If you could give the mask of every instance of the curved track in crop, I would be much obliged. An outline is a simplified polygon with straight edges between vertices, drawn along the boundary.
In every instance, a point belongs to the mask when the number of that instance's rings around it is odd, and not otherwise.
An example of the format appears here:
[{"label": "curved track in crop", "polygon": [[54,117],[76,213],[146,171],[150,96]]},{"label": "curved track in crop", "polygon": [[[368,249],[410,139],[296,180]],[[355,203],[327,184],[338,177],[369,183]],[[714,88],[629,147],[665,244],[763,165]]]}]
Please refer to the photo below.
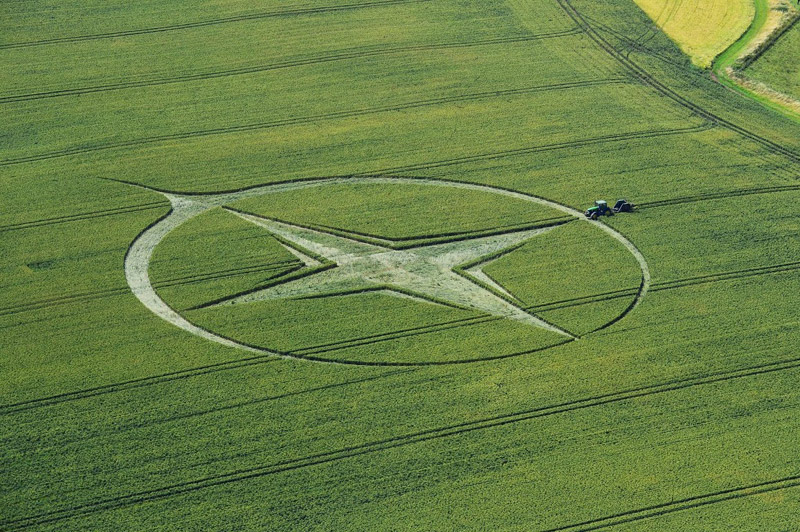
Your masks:
[{"label": "curved track in crop", "polygon": [[574,7],[570,0],[557,0],[563,9],[578,26],[584,29],[586,33],[596,44],[600,48],[612,57],[627,70],[661,94],[669,98],[682,107],[693,112],[693,113],[759,144],[769,151],[784,156],[796,164],[800,164],[800,154],[733,122],[729,121],[686,98],[657,79],[615,47],[592,26],[579,10]]},{"label": "curved track in crop", "polygon": [[[487,358],[434,362],[375,362],[335,360],[318,356],[325,351],[303,352],[281,352],[243,343],[212,332],[192,323],[162,300],[151,283],[148,272],[150,260],[156,247],[167,234],[190,219],[212,208],[250,197],[260,196],[272,192],[296,190],[333,184],[367,183],[384,184],[413,183],[419,185],[446,187],[491,193],[519,200],[536,203],[559,211],[566,215],[593,225],[619,242],[635,257],[641,271],[641,283],[630,304],[622,313],[602,327],[606,327],[621,319],[636,307],[648,291],[651,281],[649,267],[645,258],[632,242],[616,230],[600,222],[586,219],[581,212],[567,206],[535,196],[507,189],[462,182],[430,179],[380,176],[374,177],[326,178],[260,186],[236,192],[206,195],[184,196],[166,193],[172,205],[172,211],[143,231],[132,243],[125,258],[125,275],[132,292],[152,312],[175,326],[202,338],[229,347],[238,348],[256,354],[342,364],[397,366],[435,365],[473,362]],[[192,202],[191,197],[202,198],[201,202]],[[538,351],[554,346],[548,346]]]}]

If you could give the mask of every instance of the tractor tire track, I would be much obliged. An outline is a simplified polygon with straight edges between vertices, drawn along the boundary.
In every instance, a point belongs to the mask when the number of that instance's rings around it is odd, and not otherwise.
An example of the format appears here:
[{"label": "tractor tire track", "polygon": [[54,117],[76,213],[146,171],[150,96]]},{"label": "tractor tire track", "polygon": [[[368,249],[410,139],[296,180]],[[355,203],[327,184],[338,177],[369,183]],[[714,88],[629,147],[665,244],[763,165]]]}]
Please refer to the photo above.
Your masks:
[{"label": "tractor tire track", "polygon": [[416,371],[420,368],[408,368],[388,371],[375,375],[349,380],[266,396],[184,413],[172,415],[166,417],[147,420],[139,417],[129,423],[123,424],[114,424],[110,429],[91,431],[82,431],[77,438],[61,438],[55,443],[49,443],[48,447],[62,447],[70,444],[88,441],[111,434],[115,434],[142,429],[148,429],[162,425],[183,421],[200,417],[257,405],[261,405],[282,400],[320,392],[324,392],[353,385],[376,381]]},{"label": "tractor tire track", "polygon": [[[682,128],[671,128],[645,131],[636,133],[613,134],[572,141],[542,145],[460,157],[409,165],[386,168],[368,172],[353,174],[354,177],[366,177],[385,174],[393,174],[438,168],[478,161],[492,160],[549,151],[573,148],[580,148],[600,144],[661,137],[665,136],[698,133],[715,127],[713,123],[709,122],[704,124]],[[438,179],[446,183],[445,179]]]},{"label": "tractor tire track", "polygon": [[124,81],[100,85],[78,87],[24,94],[0,96],[0,104],[19,102],[120,90],[164,85],[230,77],[323,63],[412,52],[465,48],[527,42],[580,34],[583,30],[578,27],[568,30],[543,34],[469,41],[388,47],[372,49],[361,49],[341,50],[328,54],[299,59],[281,61],[259,65],[207,72],[198,72],[166,77]]},{"label": "tractor tire track", "polygon": [[[696,70],[687,67],[687,63],[682,63],[667,55],[652,48],[648,47],[645,43],[654,37],[660,29],[650,33],[650,39],[632,39],[591,16],[583,15],[584,18],[592,23],[596,30],[599,30],[611,35],[620,41],[629,46],[631,50],[636,52],[645,53],[682,70],[682,71],[695,77],[701,78],[705,76]],[[631,59],[626,55],[629,60]]]},{"label": "tractor tire track", "polygon": [[379,341],[383,339],[392,339],[405,337],[406,334],[413,335],[423,334],[428,331],[435,332],[465,325],[470,325],[503,319],[493,316],[488,316],[482,315],[445,321],[423,326],[402,329],[389,332],[365,336],[357,338],[315,345],[293,351],[298,354],[303,354],[307,352],[322,352],[351,347],[354,342],[358,343],[365,342]]},{"label": "tractor tire track", "polygon": [[[544,312],[585,305],[600,302],[604,302],[625,297],[631,297],[635,296],[639,289],[639,287],[622,289],[598,294],[589,295],[560,301],[551,302],[529,306],[525,309],[534,312]],[[654,291],[656,286],[654,283],[649,290]]]},{"label": "tractor tire track", "polygon": [[27,400],[0,406],[0,415],[7,415],[83,399],[165,383],[171,383],[199,376],[208,375],[220,371],[224,371],[275,362],[278,358],[265,356],[254,356],[236,360],[217,363],[145,377],[58,394],[46,397]]},{"label": "tractor tire track", "polygon": [[[625,58],[630,61],[630,51],[635,51],[657,59],[679,69],[683,73],[689,75],[699,80],[706,80],[706,74],[694,68],[688,67],[686,63],[682,63],[669,56],[647,46],[640,42],[635,41],[594,18],[587,15],[582,16],[593,23],[594,27],[607,34],[609,34],[629,47],[629,50],[624,53]],[[793,180],[797,178],[797,173],[789,168],[785,166],[786,161],[782,154],[777,154],[774,152],[768,152],[774,156],[780,156],[784,164],[770,172],[777,177]],[[768,164],[774,164],[773,161],[768,160],[766,156],[762,154],[753,155],[764,161]],[[655,37],[657,33],[655,31],[650,38]],[[619,51],[621,55],[624,51]]]},{"label": "tractor tire track", "polygon": [[45,309],[74,303],[83,302],[114,296],[126,295],[130,289],[126,286],[118,287],[67,295],[59,297],[43,299],[0,309],[0,317],[26,312]]},{"label": "tractor tire track", "polygon": [[[115,215],[169,207],[170,203],[163,201],[152,202],[139,204],[96,211],[43,219],[0,226],[0,232],[4,232],[59,224],[77,221],[80,221]],[[0,162],[0,166],[4,165]]]},{"label": "tractor tire track", "polygon": [[[651,285],[650,292],[655,292],[724,281],[732,281],[757,276],[784,273],[800,270],[800,261],[770,266],[751,268],[727,272],[723,272],[669,281],[656,282]],[[637,290],[636,288],[629,288],[619,290],[531,306],[525,309],[535,312],[544,312],[608,301],[615,299],[634,296]]]},{"label": "tractor tire track", "polygon": [[265,265],[257,265],[246,267],[215,271],[215,272],[159,281],[153,283],[155,288],[161,288],[170,287],[206,281],[252,274],[253,273],[262,273],[288,270],[292,271],[302,264],[298,261],[291,260],[287,260]]},{"label": "tractor tire track", "polygon": [[[156,488],[75,505],[71,507],[21,518],[3,521],[0,525],[9,530],[19,530],[38,525],[52,523],[140,504],[147,503],[224,485],[341,461],[347,459],[392,449],[510,425],[539,418],[617,403],[744,378],[753,377],[783,371],[797,370],[800,366],[800,357],[746,368],[681,379],[545,406],[415,432],[314,454],[300,458],[240,469]],[[596,520],[554,529],[549,532],[561,532],[583,526],[607,527],[601,522],[610,518]],[[677,503],[671,503],[638,511],[661,511]],[[716,493],[724,494],[754,489],[755,485]],[[787,477],[789,482],[800,482],[798,477]],[[787,480],[782,479],[766,485],[773,485]],[[686,499],[688,503],[699,502]]]},{"label": "tractor tire track", "polygon": [[[126,295],[130,292],[130,288],[126,285],[107,289],[71,294],[59,297],[43,299],[9,307],[0,308],[0,317],[29,311],[46,309],[64,305],[94,300],[112,296]],[[272,263],[268,265],[229,269],[173,279],[168,279],[154,283],[154,287],[161,288],[192,284],[209,280],[221,279],[256,273],[261,273],[274,271],[287,270],[297,266],[296,261],[283,261],[286,263]]]},{"label": "tractor tire track", "polygon": [[[0,415],[58,404],[62,402],[82,399],[143,386],[153,385],[194,376],[207,374],[207,370],[221,371],[254,365],[263,362],[271,362],[275,359],[255,356],[240,360],[206,366],[102,386],[0,406]],[[747,277],[800,270],[800,262],[728,272],[654,284],[651,288],[653,292],[721,281],[734,280]],[[630,288],[621,290],[526,307],[526,310],[539,311],[547,311],[577,306],[624,297],[633,297],[638,289]],[[433,329],[440,326],[470,325],[476,322],[481,323],[496,320],[501,318],[490,317],[472,317],[416,328],[407,329],[402,331],[414,333],[423,328]],[[397,332],[381,334],[316,346],[315,348],[334,348],[354,341],[369,340],[397,333]]]},{"label": "tractor tire track", "polygon": [[743,269],[733,272],[726,272],[660,283],[653,288],[654,291],[668,290],[709,283],[716,282],[735,280],[756,276],[792,272],[800,270],[800,262],[793,262],[784,264],[764,267]]},{"label": "tractor tire track", "polygon": [[750,188],[723,192],[714,192],[698,195],[659,200],[637,204],[637,208],[647,209],[698,202],[715,200],[743,196],[776,193],[800,190],[800,185],[777,185],[775,186]]},{"label": "tractor tire track", "polygon": [[587,532],[647,519],[653,519],[668,514],[692,509],[741,498],[792,488],[800,487],[800,475],[792,475],[778,479],[714,492],[633,510],[575,524],[548,529],[543,532]]},{"label": "tractor tire track", "polygon": [[658,80],[643,68],[627,57],[600,34],[572,4],[570,0],[556,0],[569,17],[594,41],[597,46],[617,61],[630,72],[659,93],[672,100],[678,105],[711,122],[736,133],[760,145],[770,152],[781,155],[795,164],[800,163],[800,154],[732,122],[727,120],[684,97]]},{"label": "tractor tire track", "polygon": [[[634,51],[657,59],[679,69],[685,74],[687,74],[699,80],[706,80],[706,74],[702,71],[688,67],[686,63],[681,62],[641,43],[633,40],[594,18],[586,15],[583,16],[588,20],[591,21],[595,28],[609,34],[630,48],[624,53],[625,57],[630,61],[630,51]],[[785,166],[779,166],[770,172],[777,177],[793,180],[797,178],[796,172]],[[769,164],[774,164],[761,154],[754,155]],[[773,156],[778,154],[771,153]]]},{"label": "tractor tire track", "polygon": [[381,106],[299,117],[295,117],[271,121],[153,136],[89,146],[80,146],[33,155],[8,159],[0,161],[0,167],[85,154],[114,149],[144,146],[164,143],[172,141],[263,130],[291,126],[308,124],[332,120],[349,118],[442,105],[453,103],[517,96],[544,92],[605,85],[630,83],[632,79],[620,78],[587,80],[521,88],[491,91],[414,101],[386,106]]},{"label": "tractor tire track", "polygon": [[201,21],[121,31],[44,39],[4,44],[0,44],[0,50],[89,41],[175,31],[261,19],[310,15],[332,12],[345,11],[412,3],[423,3],[431,0],[385,0],[312,8],[294,8],[218,18]]},{"label": "tractor tire track", "polygon": [[[18,412],[96,396],[146,386],[154,385],[219,371],[224,371],[275,361],[267,355],[250,357],[234,361],[200,367],[75,391],[11,404],[0,405],[0,415],[12,414]],[[796,262],[713,274],[652,284],[650,291],[654,292],[716,282],[727,281],[756,276],[795,271],[800,270],[800,262]],[[625,297],[635,297],[638,288],[626,289],[530,306],[524,309],[536,312],[542,312],[572,307]],[[490,317],[472,317],[415,328],[402,330],[402,332],[414,333],[423,328],[428,328],[435,333],[437,326],[454,327],[460,324],[464,326],[491,321],[500,318]],[[342,349],[352,342],[373,340],[386,337],[393,334],[398,336],[386,339],[403,338],[395,332],[373,335],[305,348],[333,351],[337,348]],[[126,287],[118,289],[120,294],[129,292]],[[304,350],[299,350],[298,355],[302,354]]]},{"label": "tractor tire track", "polygon": [[318,355],[358,347],[376,344],[388,341],[403,339],[411,337],[464,327],[469,327],[490,322],[499,321],[504,318],[493,316],[478,316],[459,320],[454,320],[449,323],[443,323],[373,336],[348,340],[322,346],[315,346],[292,350],[291,353],[301,357],[306,357],[310,355]]}]

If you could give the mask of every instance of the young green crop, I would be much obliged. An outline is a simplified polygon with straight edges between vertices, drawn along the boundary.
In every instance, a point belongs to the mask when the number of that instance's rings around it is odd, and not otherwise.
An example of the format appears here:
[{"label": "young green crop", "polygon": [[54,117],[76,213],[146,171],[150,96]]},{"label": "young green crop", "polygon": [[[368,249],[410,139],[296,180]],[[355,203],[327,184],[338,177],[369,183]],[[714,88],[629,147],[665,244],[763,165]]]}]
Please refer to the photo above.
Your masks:
[{"label": "young green crop", "polygon": [[[800,269],[796,213],[800,126],[710,80],[630,0],[425,0],[285,2],[140,2],[2,2],[0,125],[0,418],[0,528],[43,530],[241,529],[246,530],[569,530],[614,524],[614,515],[632,518],[618,530],[772,529],[794,511],[799,398],[797,393]],[[222,210],[208,211],[174,230],[155,249],[150,276],[160,295],[180,314],[217,334],[327,362],[282,358],[207,341],[156,316],[130,291],[124,265],[134,238],[169,212],[169,198],[138,184],[179,192],[217,192],[266,183],[366,173],[480,183],[530,193],[582,211],[596,200],[626,197],[641,209],[603,219],[642,251],[654,279],[634,312],[598,331],[629,305],[642,274],[628,250],[585,221],[568,222],[486,266],[486,272],[545,318],[582,336],[573,341],[519,322],[376,292],[185,311],[187,307],[276,279],[258,268],[299,263],[269,232]],[[472,235],[541,221],[552,214],[526,203],[436,188],[343,186],[281,193],[239,206],[275,218],[392,238]],[[770,489],[757,495],[747,490],[758,483]]]}]

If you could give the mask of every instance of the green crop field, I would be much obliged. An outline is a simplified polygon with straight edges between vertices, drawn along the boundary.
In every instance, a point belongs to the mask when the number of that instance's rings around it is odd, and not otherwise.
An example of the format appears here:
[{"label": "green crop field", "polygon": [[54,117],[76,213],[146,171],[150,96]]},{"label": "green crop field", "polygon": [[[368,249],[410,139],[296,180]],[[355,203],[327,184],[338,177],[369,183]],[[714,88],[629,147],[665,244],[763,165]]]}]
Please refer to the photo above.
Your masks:
[{"label": "green crop field", "polygon": [[[725,87],[700,68],[631,0],[320,0],[210,1],[30,0],[0,5],[0,530],[270,530],[744,531],[795,530],[800,519],[800,216],[800,123]],[[747,72],[791,84],[796,30],[790,31]],[[637,210],[589,221],[581,212],[597,199],[634,201]]]}]

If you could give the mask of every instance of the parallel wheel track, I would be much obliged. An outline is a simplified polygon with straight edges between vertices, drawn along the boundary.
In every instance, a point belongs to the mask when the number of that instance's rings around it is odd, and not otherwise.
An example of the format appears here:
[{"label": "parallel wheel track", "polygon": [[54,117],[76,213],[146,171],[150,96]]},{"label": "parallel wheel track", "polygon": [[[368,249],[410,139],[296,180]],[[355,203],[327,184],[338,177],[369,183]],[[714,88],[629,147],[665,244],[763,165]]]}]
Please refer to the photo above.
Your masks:
[{"label": "parallel wheel track", "polygon": [[800,475],[792,475],[783,478],[717,491],[669,502],[636,509],[574,524],[547,529],[543,532],[586,532],[604,529],[614,526],[655,518],[675,512],[683,511],[756,495],[793,488],[800,487]]},{"label": "parallel wheel track", "polygon": [[681,128],[670,128],[646,131],[635,133],[613,134],[578,140],[501,151],[426,162],[422,163],[392,167],[366,172],[353,174],[357,177],[386,174],[397,174],[450,166],[477,161],[495,160],[507,157],[572,148],[580,148],[600,144],[661,137],[665,136],[697,133],[705,131],[714,127],[713,123],[709,122],[701,125]]},{"label": "parallel wheel track", "polygon": [[572,4],[570,0],[557,0],[569,17],[602,49],[629,71],[658,92],[697,115],[734,132],[759,144],[769,151],[779,154],[789,159],[796,164],[800,163],[800,155],[781,145],[723,118],[693,102],[685,98],[655,78],[651,74],[628,58],[618,50],[596,30]]},{"label": "parallel wheel track", "polygon": [[[58,510],[6,521],[0,523],[6,530],[19,530],[27,528],[159,500],[214,487],[335,462],[359,456],[488,429],[500,427],[539,418],[681,390],[744,378],[800,368],[800,359],[794,359],[760,365],[742,369],[677,380],[541,407],[430,429],[310,455],[300,458],[246,468],[152,489],[89,502]],[[574,529],[591,530],[610,526],[602,522],[619,516],[613,516],[555,529],[551,532]],[[771,486],[775,489],[800,485],[799,477],[788,477],[757,486]],[[635,514],[657,510],[661,511],[678,503],[666,503],[620,515]],[[723,494],[737,492],[744,493],[758,488],[748,486],[716,493]],[[693,498],[698,500],[712,495]]]},{"label": "parallel wheel track", "polygon": [[[237,360],[202,366],[195,368],[101,386],[35,399],[0,406],[0,416],[87,398],[203,375],[273,362],[278,359],[265,355],[258,355]],[[354,343],[373,342],[387,340],[449,328],[472,325],[502,319],[491,316],[477,316],[387,333],[356,338],[344,341],[308,347],[295,352],[300,356],[306,351],[321,353],[350,347]],[[690,286],[800,270],[800,262],[782,264],[706,275],[652,284],[650,291],[654,292]],[[531,306],[525,310],[544,312],[626,297],[633,297],[637,291],[636,287]],[[118,289],[127,293],[127,287]]]},{"label": "parallel wheel track", "polygon": [[569,30],[544,34],[470,41],[437,43],[422,45],[413,45],[366,49],[340,50],[330,54],[252,66],[207,72],[188,73],[183,75],[135,80],[130,80],[100,85],[78,87],[24,94],[8,95],[0,97],[0,104],[19,102],[120,90],[164,85],[244,75],[294,67],[353,59],[422,51],[464,48],[535,41],[544,39],[561,37],[579,34],[583,31],[577,27]]},{"label": "parallel wheel track", "polygon": [[33,155],[8,159],[0,161],[0,167],[85,154],[114,149],[158,144],[171,141],[269,129],[274,128],[307,124],[331,120],[348,118],[441,105],[452,103],[516,96],[543,92],[611,84],[622,84],[631,80],[623,78],[606,79],[569,82],[547,85],[491,91],[407,102],[395,105],[366,108],[271,121],[161,135],[152,136],[122,141],[86,146],[80,146]]},{"label": "parallel wheel track", "polygon": [[52,38],[4,44],[0,44],[0,50],[6,49],[21,48],[107,39],[174,31],[246,21],[270,18],[322,14],[328,12],[345,11],[375,7],[389,6],[399,4],[427,2],[431,0],[385,0],[312,8],[294,8],[218,18],[209,20],[161,26],[131,30],[124,30],[112,32]]}]

